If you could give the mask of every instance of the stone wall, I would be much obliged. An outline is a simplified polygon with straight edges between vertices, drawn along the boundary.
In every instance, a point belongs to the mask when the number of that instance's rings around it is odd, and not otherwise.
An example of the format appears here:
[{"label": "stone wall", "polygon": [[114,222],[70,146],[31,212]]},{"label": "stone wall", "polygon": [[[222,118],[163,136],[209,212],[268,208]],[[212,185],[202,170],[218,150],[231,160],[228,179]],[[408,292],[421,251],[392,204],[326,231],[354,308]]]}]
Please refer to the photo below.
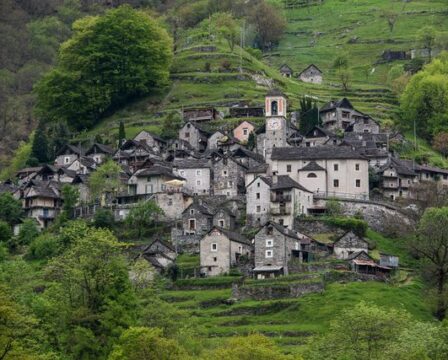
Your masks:
[{"label": "stone wall", "polygon": [[250,286],[240,286],[235,283],[232,287],[232,298],[240,300],[252,299],[253,300],[266,300],[286,298],[299,297],[309,293],[320,293],[324,291],[324,286],[323,282],[306,282],[304,283],[294,283],[282,285]]},{"label": "stone wall", "polygon": [[202,236],[200,235],[183,235],[182,230],[177,229],[172,227],[171,236],[171,241],[175,248],[178,253],[182,253],[199,254],[199,243]]}]

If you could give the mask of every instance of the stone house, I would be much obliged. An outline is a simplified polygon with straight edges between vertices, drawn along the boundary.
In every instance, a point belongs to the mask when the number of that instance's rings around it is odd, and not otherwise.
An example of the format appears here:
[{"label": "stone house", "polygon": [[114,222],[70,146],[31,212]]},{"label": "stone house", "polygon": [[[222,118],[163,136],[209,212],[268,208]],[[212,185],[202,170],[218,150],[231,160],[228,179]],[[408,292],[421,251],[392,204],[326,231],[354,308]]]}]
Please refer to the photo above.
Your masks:
[{"label": "stone house", "polygon": [[41,228],[46,228],[52,223],[61,210],[62,204],[62,200],[58,183],[53,181],[43,181],[31,180],[24,188],[17,191],[14,196],[22,201],[22,206],[27,217],[36,219]]},{"label": "stone house", "polygon": [[168,154],[165,159],[170,160],[188,158],[199,158],[200,156],[196,151],[190,144],[190,143],[184,140],[177,139],[173,139],[168,142],[167,149],[166,153]]},{"label": "stone house", "polygon": [[62,167],[57,170],[56,176],[56,180],[61,183],[72,183],[77,174],[76,173],[75,171]]},{"label": "stone house", "polygon": [[258,117],[263,117],[264,115],[264,108],[261,106],[256,106],[240,105],[238,106],[233,106],[229,108],[229,113],[230,117],[235,118],[239,118]]},{"label": "stone house", "polygon": [[385,266],[383,266],[375,262],[373,258],[369,256],[367,252],[362,251],[353,254],[347,259],[350,265],[350,268],[355,272],[368,275],[373,275],[377,277],[384,278],[391,274],[392,268]]},{"label": "stone house", "polygon": [[60,167],[47,164],[45,164],[36,172],[33,178],[34,180],[41,181],[48,181],[52,180],[57,181],[58,177],[58,171]]},{"label": "stone house", "polygon": [[291,78],[293,74],[293,71],[287,64],[283,64],[280,68],[279,70],[281,75],[284,77]]},{"label": "stone house", "polygon": [[229,198],[234,197],[240,194],[243,194],[245,190],[245,174],[248,168],[248,167],[242,164],[230,156],[224,155],[212,162],[213,178],[213,195],[223,195]]},{"label": "stone house", "polygon": [[193,201],[193,197],[185,192],[179,191],[172,191],[172,189],[168,189],[163,192],[158,193],[154,194],[154,199],[157,204],[162,210],[164,219],[170,221],[178,220],[182,219],[182,215],[186,208],[191,205]]},{"label": "stone house", "polygon": [[207,143],[207,149],[210,150],[214,150],[219,149],[220,141],[226,136],[224,131],[217,130],[208,138]]},{"label": "stone house", "polygon": [[136,169],[141,168],[144,162],[149,159],[161,160],[160,154],[156,152],[143,141],[142,142],[138,142],[134,140],[128,140],[123,143],[119,150],[114,154],[113,159],[118,162],[129,166],[135,171]]},{"label": "stone house", "polygon": [[254,167],[264,163],[264,159],[263,156],[259,154],[249,150],[244,147],[239,147],[239,148],[232,151],[231,155],[233,159],[234,159],[243,165],[249,168],[253,168]]},{"label": "stone house", "polygon": [[332,132],[318,126],[314,126],[305,136],[304,142],[304,146],[308,147],[319,146],[330,143],[337,142],[337,135]]},{"label": "stone house", "polygon": [[258,176],[246,186],[246,216],[247,224],[252,227],[259,226],[264,226],[270,219],[270,203],[271,205],[270,192],[272,184],[272,179],[264,176]]},{"label": "stone house", "polygon": [[72,182],[72,186],[76,187],[78,189],[79,195],[79,202],[82,203],[86,203],[90,201],[90,190],[88,180],[88,175],[82,174],[77,174],[73,180]]},{"label": "stone house", "polygon": [[274,222],[268,222],[257,232],[254,238],[255,255],[254,256],[255,267],[253,270],[254,276],[259,279],[274,277],[281,275],[289,275],[288,263],[294,258],[300,258],[301,240],[298,234],[291,230],[286,228],[281,225]]},{"label": "stone house", "polygon": [[235,229],[236,223],[236,217],[231,211],[224,207],[223,207],[221,208],[220,208],[214,213],[213,218],[213,226],[215,226],[226,229],[231,230]]},{"label": "stone house", "polygon": [[83,155],[83,153],[82,149],[76,146],[68,144],[66,144],[57,152],[56,157],[54,164],[54,165],[59,166],[67,166],[77,159]]},{"label": "stone house", "polygon": [[288,175],[294,180],[307,189],[313,192],[323,193],[327,196],[352,198],[365,199],[369,198],[369,169],[368,159],[361,155],[350,147],[346,146],[317,146],[315,147],[304,147],[274,148],[272,152],[271,163],[271,170],[274,175]]},{"label": "stone house", "polygon": [[362,251],[368,253],[368,242],[358,236],[352,231],[348,231],[342,236],[334,242],[333,247],[334,254],[337,259],[348,259],[352,254],[358,253]]},{"label": "stone house", "polygon": [[81,156],[81,157],[73,161],[66,169],[74,171],[78,174],[88,174],[92,172],[97,168],[97,164],[92,158],[88,157]]},{"label": "stone house", "polygon": [[380,127],[379,123],[370,116],[369,115],[365,115],[362,117],[356,117],[354,121],[347,129],[347,131],[352,131],[355,133],[359,133],[363,134],[366,133],[375,134],[379,134],[380,132]]},{"label": "stone house", "polygon": [[184,121],[188,122],[192,121],[197,122],[205,122],[213,120],[221,119],[221,115],[218,110],[212,107],[208,107],[210,108],[194,108],[184,109],[183,112],[183,117]]},{"label": "stone house", "polygon": [[211,171],[209,162],[205,159],[183,159],[181,160],[175,160],[173,163],[173,172],[185,180],[184,189],[191,193],[195,195],[210,195],[211,183]]},{"label": "stone house", "polygon": [[294,220],[297,216],[308,214],[308,210],[313,206],[313,193],[302,186],[287,175],[276,175],[272,177],[272,184],[270,190],[270,212],[272,220],[288,228],[292,229],[294,225]]},{"label": "stone house", "polygon": [[108,157],[112,158],[115,152],[115,150],[108,146],[103,144],[95,143],[85,152],[85,156],[92,159],[96,164],[100,164],[104,162]]},{"label": "stone house", "polygon": [[255,126],[250,122],[245,120],[242,122],[237,126],[233,129],[233,136],[241,142],[246,143],[248,141],[250,133],[251,133],[255,130]]},{"label": "stone house", "polygon": [[250,241],[240,234],[235,232],[224,229],[214,226],[208,233],[203,236],[200,242],[200,259],[201,273],[207,276],[215,276],[227,273],[230,271],[231,267],[236,265],[242,256],[249,258],[252,252],[252,245]]},{"label": "stone house", "polygon": [[264,176],[268,173],[269,165],[265,163],[261,163],[263,164],[258,164],[251,167],[246,171],[245,179],[245,183],[246,187],[256,178],[259,176]]},{"label": "stone house", "polygon": [[128,181],[128,195],[141,195],[157,193],[166,191],[171,188],[176,188],[177,182],[174,186],[169,182],[173,181],[180,182],[184,182],[185,179],[173,173],[172,169],[161,165],[154,165],[153,167],[140,169],[134,172]]},{"label": "stone house", "polygon": [[195,201],[185,209],[182,214],[182,226],[184,235],[203,235],[208,232],[211,228],[213,224],[213,210],[210,209],[200,201]]},{"label": "stone house", "polygon": [[191,146],[194,149],[201,152],[205,151],[208,142],[208,138],[211,134],[209,132],[203,129],[196,123],[192,121],[187,121],[184,125],[179,131],[179,139],[188,142]]},{"label": "stone house", "polygon": [[42,167],[40,166],[38,167],[32,167],[24,168],[18,171],[17,170],[16,176],[18,184],[19,185],[25,184],[29,181],[34,178],[36,174],[40,171]]},{"label": "stone house", "polygon": [[167,269],[170,265],[174,264],[177,255],[176,251],[173,246],[162,240],[157,239],[143,249],[142,253],[142,257],[152,264],[156,269],[157,271],[161,272]]},{"label": "stone house", "polygon": [[159,153],[164,151],[167,145],[167,144],[166,140],[162,139],[162,138],[147,131],[143,130],[142,130],[135,136],[133,140],[137,142],[142,142],[144,143],[155,152]]},{"label": "stone house", "polygon": [[347,98],[344,98],[338,101],[331,101],[326,104],[319,109],[319,115],[322,122],[322,127],[328,130],[334,131],[338,130],[344,130],[350,126],[351,124],[359,119],[362,120],[366,115],[356,110]]},{"label": "stone house", "polygon": [[377,175],[380,175],[380,186],[384,196],[392,201],[400,197],[409,197],[410,193],[410,189],[412,185],[418,182],[418,176],[415,170],[416,166],[413,161],[390,158],[386,165],[380,168]]},{"label": "stone house", "polygon": [[323,74],[321,70],[317,67],[313,63],[306,68],[298,74],[299,81],[300,80],[304,82],[317,84],[321,84],[323,80]]}]

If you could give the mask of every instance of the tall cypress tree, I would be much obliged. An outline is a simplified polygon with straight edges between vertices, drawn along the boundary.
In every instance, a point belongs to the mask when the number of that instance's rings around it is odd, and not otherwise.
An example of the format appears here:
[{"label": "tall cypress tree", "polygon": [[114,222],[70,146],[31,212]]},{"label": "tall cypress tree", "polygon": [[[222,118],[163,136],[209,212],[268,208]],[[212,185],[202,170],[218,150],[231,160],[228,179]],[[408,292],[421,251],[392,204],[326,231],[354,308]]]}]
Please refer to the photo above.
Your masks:
[{"label": "tall cypress tree", "polygon": [[33,141],[31,154],[30,159],[36,159],[40,163],[44,163],[48,162],[48,141],[47,136],[45,132],[45,127],[42,121],[41,121],[38,126],[35,132]]},{"label": "tall cypress tree", "polygon": [[120,147],[122,143],[126,138],[126,136],[125,129],[123,121],[120,121],[119,127],[119,131],[118,136],[119,145]]}]

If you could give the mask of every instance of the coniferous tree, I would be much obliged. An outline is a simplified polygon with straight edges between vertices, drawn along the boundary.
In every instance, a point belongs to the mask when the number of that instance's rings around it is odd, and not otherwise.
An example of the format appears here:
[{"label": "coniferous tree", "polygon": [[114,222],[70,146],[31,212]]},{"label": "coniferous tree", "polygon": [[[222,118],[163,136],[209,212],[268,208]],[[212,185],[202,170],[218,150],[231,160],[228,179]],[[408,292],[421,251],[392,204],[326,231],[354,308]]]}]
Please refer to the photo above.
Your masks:
[{"label": "coniferous tree", "polygon": [[301,107],[299,112],[300,116],[300,123],[299,127],[301,132],[304,136],[308,132],[315,126],[320,126],[319,111],[315,102],[311,98],[307,97],[303,97],[300,101],[300,107]]},{"label": "coniferous tree", "polygon": [[51,129],[51,140],[49,152],[51,156],[49,158],[55,158],[57,153],[64,145],[68,144],[70,137],[70,132],[66,123],[61,121],[55,124]]},{"label": "coniferous tree", "polygon": [[48,162],[48,141],[43,122],[40,122],[35,132],[33,141],[31,154],[29,159],[36,159],[40,163],[44,163]]},{"label": "coniferous tree", "polygon": [[256,146],[256,137],[254,132],[250,132],[248,139],[247,146],[247,147],[249,150],[253,150]]},{"label": "coniferous tree", "polygon": [[122,121],[120,121],[119,128],[118,139],[120,147],[122,143],[126,138],[126,136],[124,122]]}]

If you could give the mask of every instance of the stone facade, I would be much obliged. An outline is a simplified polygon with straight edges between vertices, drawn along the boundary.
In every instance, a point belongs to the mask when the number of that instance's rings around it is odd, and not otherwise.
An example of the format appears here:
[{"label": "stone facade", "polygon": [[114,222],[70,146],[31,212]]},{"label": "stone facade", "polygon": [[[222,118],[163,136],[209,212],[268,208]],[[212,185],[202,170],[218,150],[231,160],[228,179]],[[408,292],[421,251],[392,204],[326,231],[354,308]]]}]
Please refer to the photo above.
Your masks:
[{"label": "stone facade", "polygon": [[312,64],[311,64],[304,70],[298,75],[299,80],[303,81],[304,82],[317,84],[321,84],[323,80],[323,74],[321,70],[316,66]]},{"label": "stone facade", "polygon": [[213,216],[213,226],[215,226],[226,229],[231,230],[235,229],[235,216],[228,210],[224,208],[220,208]]},{"label": "stone facade", "polygon": [[174,168],[173,172],[182,178],[186,180],[185,184],[183,185],[185,189],[195,195],[210,195],[211,185],[211,171],[210,166],[207,161],[191,159],[186,159],[182,160],[174,161]]},{"label": "stone facade", "polygon": [[344,130],[348,128],[351,124],[359,119],[363,119],[365,115],[355,109],[347,98],[344,98],[338,101],[332,101],[324,105],[319,111],[319,115],[322,122],[324,128],[331,131]]},{"label": "stone facade", "polygon": [[211,229],[213,222],[213,215],[209,209],[202,205],[197,202],[194,202],[184,210],[182,214],[182,218],[183,230],[185,235],[191,235],[193,234],[202,235],[206,233]]},{"label": "stone facade", "polygon": [[368,245],[367,241],[361,238],[355,234],[351,231],[346,233],[334,243],[334,255],[339,259],[345,259],[349,258],[353,254],[359,252],[364,251],[368,254]]},{"label": "stone facade", "polygon": [[229,272],[231,267],[236,264],[240,256],[250,257],[252,247],[249,241],[240,235],[217,227],[215,227],[203,237],[200,242],[200,256],[201,272],[208,276],[214,276],[224,274]]},{"label": "stone facade", "polygon": [[356,118],[352,126],[353,126],[353,132],[358,133],[364,133],[379,134],[380,132],[380,128],[379,123],[378,123],[373,119],[369,116],[365,116],[361,118]]},{"label": "stone facade", "polygon": [[246,210],[246,214],[247,224],[254,227],[257,226],[263,226],[269,221],[270,217],[270,188],[272,184],[271,180],[265,177],[256,177],[246,188],[246,201],[247,205]]},{"label": "stone facade", "polygon": [[74,146],[70,145],[65,145],[57,154],[54,164],[58,166],[67,166],[77,159],[82,155],[82,150]]},{"label": "stone facade", "polygon": [[[274,223],[269,222],[257,232],[254,239],[255,249],[255,265],[254,272],[258,279],[282,274],[287,276],[288,272],[288,263],[294,255],[295,256],[299,256],[300,246],[301,246],[299,236],[294,232]],[[293,251],[296,251],[293,256]]]},{"label": "stone facade", "polygon": [[221,131],[216,131],[208,138],[207,147],[208,150],[215,150],[219,148],[219,141],[225,137],[226,135]]},{"label": "stone facade", "polygon": [[254,131],[255,130],[255,126],[251,123],[247,121],[244,121],[238,125],[233,131],[233,136],[240,141],[244,143],[248,141],[250,133]]},{"label": "stone facade", "polygon": [[143,142],[148,146],[155,152],[160,152],[164,150],[167,144],[166,141],[155,135],[143,130],[138,134],[134,137],[134,141],[141,142]]},{"label": "stone facade", "polygon": [[244,192],[245,173],[247,168],[230,157],[226,156],[221,157],[212,163],[214,177],[213,182],[213,193],[216,195],[223,195],[230,199]]},{"label": "stone facade", "polygon": [[179,219],[182,219],[182,215],[185,209],[188,208],[193,201],[193,197],[181,192],[162,192],[154,195],[154,199],[159,207],[163,210],[163,215],[165,219],[171,221]]},{"label": "stone facade", "polygon": [[191,146],[193,148],[198,151],[203,151],[206,149],[208,140],[208,133],[200,128],[200,127],[192,121],[185,123],[183,127],[179,131],[179,139],[188,142]]}]

